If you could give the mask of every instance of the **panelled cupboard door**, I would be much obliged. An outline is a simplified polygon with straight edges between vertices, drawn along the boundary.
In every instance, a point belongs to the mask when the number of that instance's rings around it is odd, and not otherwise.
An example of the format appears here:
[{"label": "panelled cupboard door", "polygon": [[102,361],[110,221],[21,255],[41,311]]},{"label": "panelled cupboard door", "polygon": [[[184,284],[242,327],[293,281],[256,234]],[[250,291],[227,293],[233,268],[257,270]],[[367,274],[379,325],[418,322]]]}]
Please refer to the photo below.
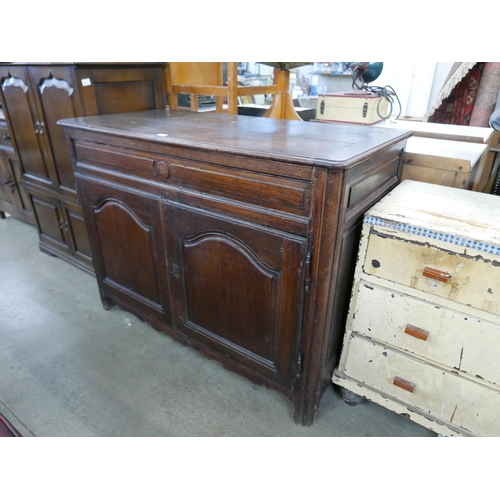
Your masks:
[{"label": "panelled cupboard door", "polygon": [[71,246],[71,252],[76,262],[82,264],[86,270],[92,269],[92,264],[91,251],[82,211],[79,205],[70,203],[60,200],[61,208],[64,215],[64,229],[68,234],[69,242]]},{"label": "panelled cupboard door", "polygon": [[72,118],[83,115],[83,106],[80,101],[77,87],[74,82],[73,69],[69,66],[30,66],[29,72],[33,90],[37,97],[38,112],[41,124],[39,134],[41,140],[45,140],[44,146],[50,153],[50,161],[54,162],[57,179],[54,179],[56,186],[73,194],[75,193],[75,182],[71,156],[63,127],[56,124],[59,119]]},{"label": "panelled cupboard door", "polygon": [[12,132],[21,161],[24,173],[30,180],[41,183],[49,187],[52,183],[50,169],[43,157],[39,141],[41,129],[41,123],[31,104],[33,99],[32,86],[27,68],[19,66],[0,67],[0,86],[6,111]]},{"label": "panelled cupboard door", "polygon": [[39,192],[36,190],[30,191],[30,195],[37,221],[37,227],[39,232],[40,246],[52,250],[48,253],[63,254],[69,253],[71,248],[67,226],[65,223],[64,212],[58,199],[45,193]]},{"label": "panelled cupboard door", "polygon": [[6,152],[0,149],[0,210],[12,214],[16,214],[18,211],[21,204],[21,200],[17,183],[13,173],[9,167],[9,160]]},{"label": "panelled cupboard door", "polygon": [[161,222],[160,199],[146,194],[140,194],[113,186],[79,179],[78,185],[92,250],[94,267],[103,299],[116,300],[133,308],[140,316],[145,314],[167,322],[170,316],[169,312]]},{"label": "panelled cupboard door", "polygon": [[18,197],[16,196],[18,203],[18,209],[17,216],[23,220],[33,225],[35,224],[35,219],[30,199],[26,190],[22,185],[22,169],[18,157],[12,149],[10,152],[5,151],[5,158],[7,162],[7,171],[11,171],[11,177],[16,181]]},{"label": "panelled cupboard door", "polygon": [[304,261],[306,256],[306,239],[237,220],[168,200],[164,200],[165,234],[174,328],[200,344],[205,345],[273,382],[291,388],[293,383],[298,339],[300,328]]}]

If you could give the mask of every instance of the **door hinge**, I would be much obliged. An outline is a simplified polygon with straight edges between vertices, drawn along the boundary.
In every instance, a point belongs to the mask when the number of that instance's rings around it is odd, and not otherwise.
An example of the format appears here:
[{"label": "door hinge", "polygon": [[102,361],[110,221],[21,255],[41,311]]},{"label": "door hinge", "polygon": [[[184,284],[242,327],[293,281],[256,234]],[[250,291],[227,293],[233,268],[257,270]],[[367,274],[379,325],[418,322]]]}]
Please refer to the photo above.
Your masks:
[{"label": "door hinge", "polygon": [[304,286],[305,292],[309,292],[310,288],[311,280],[310,270],[311,264],[311,253],[309,250],[306,255],[305,265],[304,276]]}]

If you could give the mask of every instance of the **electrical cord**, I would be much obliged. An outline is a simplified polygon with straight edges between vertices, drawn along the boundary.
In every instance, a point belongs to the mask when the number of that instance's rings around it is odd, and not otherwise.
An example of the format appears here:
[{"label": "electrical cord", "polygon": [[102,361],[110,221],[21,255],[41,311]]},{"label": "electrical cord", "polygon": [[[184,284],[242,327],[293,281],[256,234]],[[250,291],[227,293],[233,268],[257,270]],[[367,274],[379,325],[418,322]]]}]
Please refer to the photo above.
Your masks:
[{"label": "electrical cord", "polygon": [[399,111],[396,120],[398,119],[401,113],[401,103],[394,89],[390,86],[381,87],[379,86],[368,86],[365,82],[360,86],[357,82],[358,79],[362,80],[362,75],[366,69],[366,65],[357,65],[353,70],[353,81],[352,86],[357,89],[366,91],[370,93],[375,94],[382,98],[386,99],[389,103],[389,114],[386,116],[382,116],[380,112],[380,105],[383,100],[379,100],[377,106],[377,115],[383,120],[389,118],[392,114],[394,101],[397,101],[399,107]]},{"label": "electrical cord", "polygon": [[381,87],[375,86],[365,86],[361,88],[370,93],[378,95],[378,96],[387,100],[389,104],[389,110],[387,116],[382,116],[380,112],[380,105],[383,100],[379,100],[377,107],[377,112],[379,117],[384,120],[388,118],[392,115],[394,102],[397,101],[399,107],[399,111],[397,115],[396,120],[398,119],[401,113],[401,104],[399,99],[394,89],[390,86]]}]

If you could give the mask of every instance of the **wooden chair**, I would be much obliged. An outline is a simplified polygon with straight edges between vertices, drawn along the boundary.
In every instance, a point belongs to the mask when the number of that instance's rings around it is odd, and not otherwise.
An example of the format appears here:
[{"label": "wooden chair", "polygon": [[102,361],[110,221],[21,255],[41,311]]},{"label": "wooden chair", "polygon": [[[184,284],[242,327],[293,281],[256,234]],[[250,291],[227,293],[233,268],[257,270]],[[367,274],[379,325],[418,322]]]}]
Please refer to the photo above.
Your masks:
[{"label": "wooden chair", "polygon": [[224,98],[228,100],[227,114],[238,114],[238,97],[265,94],[275,94],[278,88],[275,84],[263,86],[239,86],[237,78],[238,74],[237,67],[237,62],[227,62],[227,87],[223,81],[223,62],[168,62],[165,68],[165,77],[170,109],[178,109],[178,94],[187,94],[191,95],[190,106],[191,111],[198,111],[198,101],[197,96],[214,96],[216,103],[216,112],[226,112],[223,106]]}]

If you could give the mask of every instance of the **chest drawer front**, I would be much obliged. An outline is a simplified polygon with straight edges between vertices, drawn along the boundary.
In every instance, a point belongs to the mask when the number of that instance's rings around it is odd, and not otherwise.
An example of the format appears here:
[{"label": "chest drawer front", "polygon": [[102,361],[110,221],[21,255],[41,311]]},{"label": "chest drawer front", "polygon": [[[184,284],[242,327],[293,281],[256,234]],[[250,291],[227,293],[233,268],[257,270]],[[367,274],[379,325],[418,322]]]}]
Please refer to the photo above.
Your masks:
[{"label": "chest drawer front", "polygon": [[500,370],[497,363],[500,358],[500,324],[496,324],[443,307],[439,307],[433,304],[408,295],[389,290],[362,281],[359,285],[352,325],[352,331],[405,351],[454,370],[463,372],[495,384],[500,384]]},{"label": "chest drawer front", "polygon": [[403,403],[420,409],[429,415],[474,434],[485,436],[500,436],[500,420],[498,416],[500,409],[500,392],[491,389],[464,378],[439,369],[381,345],[354,335],[350,338],[349,349],[345,370],[345,374],[354,379]]},{"label": "chest drawer front", "polygon": [[[295,179],[273,174],[272,162],[262,162],[261,170],[267,169],[268,173],[245,170],[244,160],[239,166],[205,163],[200,161],[146,153],[90,143],[76,142],[75,147],[77,158],[77,169],[82,163],[114,170],[152,180],[228,198],[232,200],[263,206],[272,209],[303,216],[309,214],[311,184],[309,180]],[[283,167],[280,163],[276,170],[283,172]],[[252,169],[258,160],[252,159]]]},{"label": "chest drawer front", "polygon": [[496,314],[500,314],[500,262],[493,254],[489,260],[479,256],[465,255],[466,247],[457,247],[457,252],[446,251],[431,244],[425,244],[409,239],[412,235],[398,236],[388,236],[372,230],[369,237],[363,272],[375,276],[465,305]]}]

